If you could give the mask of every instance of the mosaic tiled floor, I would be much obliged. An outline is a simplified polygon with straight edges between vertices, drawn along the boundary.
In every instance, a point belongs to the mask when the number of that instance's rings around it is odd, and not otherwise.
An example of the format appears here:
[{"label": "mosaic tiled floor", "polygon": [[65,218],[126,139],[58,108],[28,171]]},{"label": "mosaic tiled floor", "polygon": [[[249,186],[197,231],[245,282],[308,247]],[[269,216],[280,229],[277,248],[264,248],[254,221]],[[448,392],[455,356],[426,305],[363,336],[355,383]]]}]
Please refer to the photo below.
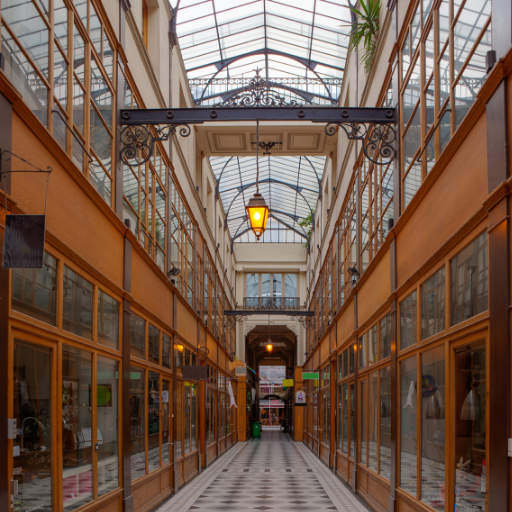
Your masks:
[{"label": "mosaic tiled floor", "polygon": [[363,512],[367,510],[351,493],[320,461],[315,462],[304,450],[308,450],[299,443],[292,443],[289,436],[273,430],[263,430],[261,438],[237,445],[169,501],[160,507],[157,512],[183,512],[187,511],[210,512],[241,512],[246,510],[263,511],[282,511],[293,512],[297,511],[322,512],[334,511],[353,512]]}]

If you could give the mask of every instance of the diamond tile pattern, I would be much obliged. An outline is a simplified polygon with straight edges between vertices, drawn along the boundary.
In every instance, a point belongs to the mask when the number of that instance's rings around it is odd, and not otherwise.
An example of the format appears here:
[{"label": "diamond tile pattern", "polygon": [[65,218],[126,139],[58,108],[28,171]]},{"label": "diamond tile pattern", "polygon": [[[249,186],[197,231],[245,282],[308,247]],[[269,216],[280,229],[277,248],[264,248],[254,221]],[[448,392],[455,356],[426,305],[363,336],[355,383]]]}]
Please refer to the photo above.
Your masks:
[{"label": "diamond tile pattern", "polygon": [[[230,461],[227,466],[213,467],[203,473],[215,472],[206,484],[197,487],[196,498],[180,499],[180,495],[188,486],[173,499],[174,506],[169,503],[162,506],[158,512],[168,512],[192,510],[202,512],[222,512],[226,511],[241,512],[248,510],[261,511],[311,512],[344,511],[366,511],[367,509],[351,496],[351,500],[344,503],[331,491],[332,483],[327,487],[325,478],[333,474],[324,466],[312,467],[308,456],[302,452],[298,443],[290,442],[289,436],[277,431],[263,431],[261,439],[254,439],[246,443]],[[341,482],[337,480],[341,492],[348,492]],[[194,486],[196,482],[191,482],[190,486]]]}]

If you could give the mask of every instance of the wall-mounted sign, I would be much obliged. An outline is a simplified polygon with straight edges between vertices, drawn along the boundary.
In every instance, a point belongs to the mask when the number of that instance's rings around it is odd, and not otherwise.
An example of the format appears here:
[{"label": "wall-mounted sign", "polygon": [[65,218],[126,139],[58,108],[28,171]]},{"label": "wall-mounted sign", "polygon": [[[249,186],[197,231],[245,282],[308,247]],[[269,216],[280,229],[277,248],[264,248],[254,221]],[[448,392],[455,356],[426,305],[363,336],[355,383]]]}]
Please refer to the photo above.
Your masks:
[{"label": "wall-mounted sign", "polygon": [[293,387],[294,385],[294,380],[292,379],[287,379],[283,380],[283,386],[286,387]]},{"label": "wall-mounted sign", "polygon": [[303,372],[302,376],[303,380],[319,380],[319,372]]},{"label": "wall-mounted sign", "polygon": [[43,268],[45,233],[45,215],[6,215],[2,268]]},{"label": "wall-mounted sign", "polygon": [[304,391],[301,390],[296,392],[296,404],[306,404],[306,395]]},{"label": "wall-mounted sign", "polygon": [[169,392],[167,391],[162,391],[162,403],[169,403]]}]

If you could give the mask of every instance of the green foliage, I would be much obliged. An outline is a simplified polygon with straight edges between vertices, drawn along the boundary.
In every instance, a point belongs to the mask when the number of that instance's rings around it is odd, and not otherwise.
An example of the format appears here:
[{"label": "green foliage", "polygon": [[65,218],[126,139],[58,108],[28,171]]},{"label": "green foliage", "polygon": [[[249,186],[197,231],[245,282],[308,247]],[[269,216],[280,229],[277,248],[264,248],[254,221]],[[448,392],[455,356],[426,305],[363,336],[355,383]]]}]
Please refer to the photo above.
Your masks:
[{"label": "green foliage", "polygon": [[298,222],[299,226],[300,226],[307,230],[306,233],[307,242],[303,245],[306,247],[309,247],[309,243],[311,236],[313,225],[313,221],[314,211],[311,211],[309,215],[307,217],[303,218],[299,221]]},{"label": "green foliage", "polygon": [[359,48],[362,42],[361,57],[361,61],[364,65],[364,69],[368,73],[372,65],[375,54],[379,32],[379,21],[381,6],[380,0],[359,0],[361,5],[361,10],[356,9],[351,7],[351,11],[357,16],[357,24],[354,24],[351,33],[350,49]]}]

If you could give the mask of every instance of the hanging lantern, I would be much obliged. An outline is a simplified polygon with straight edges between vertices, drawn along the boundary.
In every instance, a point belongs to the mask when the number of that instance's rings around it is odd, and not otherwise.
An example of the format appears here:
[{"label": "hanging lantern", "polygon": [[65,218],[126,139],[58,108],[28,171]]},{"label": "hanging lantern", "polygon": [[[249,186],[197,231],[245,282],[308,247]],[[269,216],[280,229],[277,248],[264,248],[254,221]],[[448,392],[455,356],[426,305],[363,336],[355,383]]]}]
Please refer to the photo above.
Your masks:
[{"label": "hanging lantern", "polygon": [[269,214],[269,209],[263,197],[259,192],[259,148],[260,144],[259,137],[259,119],[257,119],[257,135],[256,158],[256,192],[246,205],[246,209],[251,229],[255,235],[257,240],[262,236],[265,230]]},{"label": "hanging lantern", "polygon": [[273,345],[270,339],[269,339],[267,344],[266,347],[267,350],[269,354],[272,353],[273,347]]},{"label": "hanging lantern", "polygon": [[261,194],[255,193],[253,197],[249,201],[246,207],[246,209],[249,219],[251,228],[258,241],[265,230],[269,214],[269,209],[264,199]]}]

